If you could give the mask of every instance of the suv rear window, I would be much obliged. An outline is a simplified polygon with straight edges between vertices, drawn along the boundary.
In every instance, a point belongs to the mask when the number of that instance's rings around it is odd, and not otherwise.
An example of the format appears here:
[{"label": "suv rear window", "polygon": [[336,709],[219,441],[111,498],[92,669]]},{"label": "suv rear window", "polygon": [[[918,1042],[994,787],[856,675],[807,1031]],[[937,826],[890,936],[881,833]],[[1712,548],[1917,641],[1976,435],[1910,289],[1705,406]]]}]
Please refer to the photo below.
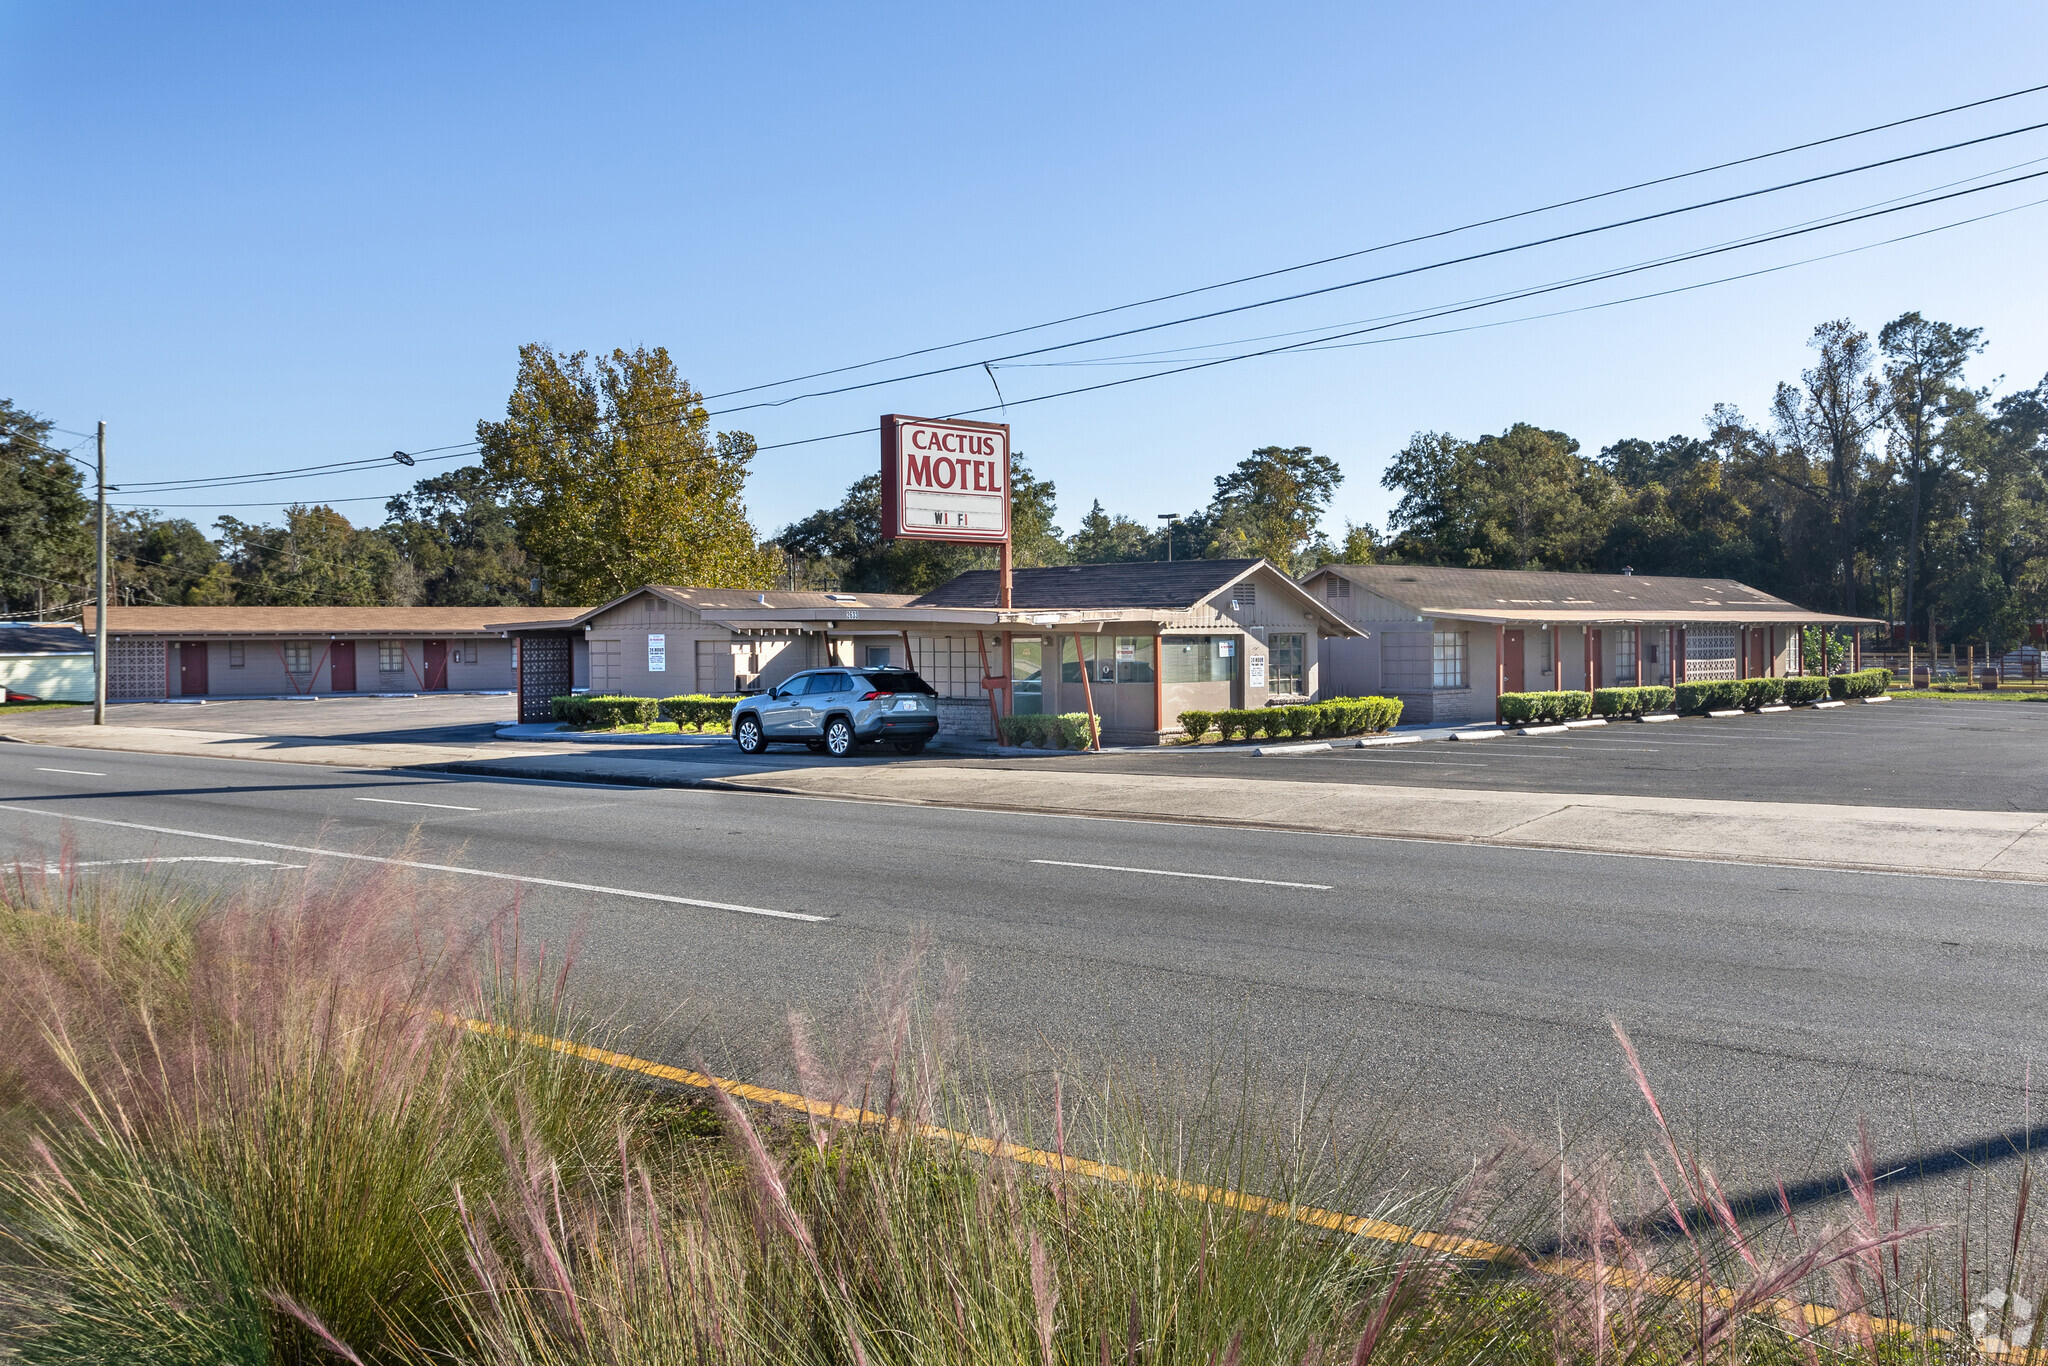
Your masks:
[{"label": "suv rear window", "polygon": [[912,670],[871,670],[864,673],[872,689],[882,692],[936,696],[936,690]]}]

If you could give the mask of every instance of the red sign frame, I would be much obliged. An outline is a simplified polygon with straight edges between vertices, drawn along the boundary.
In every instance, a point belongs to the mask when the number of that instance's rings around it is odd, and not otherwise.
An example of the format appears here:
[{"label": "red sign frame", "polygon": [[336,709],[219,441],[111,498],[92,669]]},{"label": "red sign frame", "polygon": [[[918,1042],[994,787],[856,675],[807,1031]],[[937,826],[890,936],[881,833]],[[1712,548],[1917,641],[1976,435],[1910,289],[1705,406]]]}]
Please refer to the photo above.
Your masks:
[{"label": "red sign frame", "polygon": [[[880,418],[881,458],[881,533],[884,539],[913,539],[952,543],[1008,545],[1011,536],[1010,425],[887,414]],[[991,502],[999,505],[995,524],[988,523]]]}]

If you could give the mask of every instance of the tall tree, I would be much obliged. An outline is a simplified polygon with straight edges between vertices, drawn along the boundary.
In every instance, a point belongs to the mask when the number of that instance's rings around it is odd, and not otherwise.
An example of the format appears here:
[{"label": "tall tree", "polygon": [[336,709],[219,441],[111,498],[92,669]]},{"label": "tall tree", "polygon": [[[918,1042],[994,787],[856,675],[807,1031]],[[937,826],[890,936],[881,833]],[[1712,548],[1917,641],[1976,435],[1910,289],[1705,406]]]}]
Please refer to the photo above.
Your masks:
[{"label": "tall tree", "polygon": [[665,348],[617,350],[594,361],[582,351],[564,357],[541,345],[522,346],[518,377],[503,421],[478,423],[483,469],[507,493],[522,547],[543,564],[543,600],[556,603],[597,603],[649,582],[736,588],[768,587],[773,569],[746,517],[741,493],[757,444],[747,432],[712,432],[700,395],[678,376]]},{"label": "tall tree", "polygon": [[1502,434],[1467,443],[1446,433],[1417,433],[1390,464],[1381,482],[1402,495],[1390,519],[1394,556],[1401,560],[1472,567],[1585,569],[1596,560],[1613,516],[1613,481],[1602,467],[1580,455],[1577,441],[1565,434],[1519,422]]},{"label": "tall tree", "polygon": [[1870,433],[1882,417],[1880,386],[1870,373],[1874,359],[1869,337],[1847,319],[1820,323],[1808,342],[1820,355],[1815,365],[1801,372],[1801,387],[1781,382],[1774,397],[1773,414],[1781,443],[1803,458],[1806,467],[1820,466],[1825,485],[1784,472],[1782,476],[1826,503],[1833,535],[1831,569],[1839,586],[1839,609],[1852,616],[1858,612],[1857,558],[1861,543],[1859,517]]},{"label": "tall tree", "polygon": [[47,444],[53,424],[0,399],[0,609],[11,615],[53,616],[76,612],[91,593],[94,542],[90,502],[83,493],[83,474],[64,452]]},{"label": "tall tree", "polygon": [[[823,585],[877,592],[922,593],[969,569],[994,567],[998,555],[992,548],[918,540],[883,540],[880,510],[881,476],[872,473],[855,482],[837,506],[820,510],[778,532],[772,547],[784,557],[784,572],[797,562],[810,565]],[[1064,563],[1071,557],[1057,526],[1055,483],[1034,477],[1021,450],[1012,450],[1010,468],[1013,562],[1021,568]]]},{"label": "tall tree", "polygon": [[225,605],[235,601],[232,568],[222,557],[219,546],[187,518],[164,519],[151,510],[129,509],[110,519],[109,538],[113,600],[122,604]]},{"label": "tall tree", "polygon": [[216,521],[235,574],[238,605],[320,606],[412,605],[417,599],[418,579],[390,542],[375,530],[355,528],[344,516],[326,505],[293,505],[285,509],[283,527],[246,523],[227,515]]},{"label": "tall tree", "polygon": [[1282,447],[1275,445],[1257,448],[1231,471],[1216,478],[1210,513],[1215,530],[1212,548],[1219,557],[1233,557],[1235,552],[1264,557],[1289,573],[1308,566],[1297,562],[1321,554],[1327,559],[1328,545],[1319,524],[1343,476],[1334,459],[1314,455],[1310,446]]},{"label": "tall tree", "polygon": [[1150,561],[1165,558],[1164,536],[1122,513],[1113,517],[1105,512],[1100,501],[1096,500],[1068,542],[1068,549],[1074,562],[1086,564]]},{"label": "tall tree", "polygon": [[1971,357],[1983,350],[1982,330],[1929,321],[1917,312],[1907,312],[1881,328],[1878,344],[1884,359],[1881,407],[1892,459],[1905,486],[1905,553],[1902,580],[1903,616],[1910,639],[1921,611],[1921,570],[1923,518],[1929,480],[1937,475],[1938,442],[1942,426],[1955,411],[1963,367]]},{"label": "tall tree", "polygon": [[491,606],[524,604],[532,601],[529,565],[518,539],[511,509],[500,500],[495,484],[480,466],[468,466],[424,479],[386,503],[387,519],[381,531],[413,568],[420,581],[420,602],[432,606]]}]

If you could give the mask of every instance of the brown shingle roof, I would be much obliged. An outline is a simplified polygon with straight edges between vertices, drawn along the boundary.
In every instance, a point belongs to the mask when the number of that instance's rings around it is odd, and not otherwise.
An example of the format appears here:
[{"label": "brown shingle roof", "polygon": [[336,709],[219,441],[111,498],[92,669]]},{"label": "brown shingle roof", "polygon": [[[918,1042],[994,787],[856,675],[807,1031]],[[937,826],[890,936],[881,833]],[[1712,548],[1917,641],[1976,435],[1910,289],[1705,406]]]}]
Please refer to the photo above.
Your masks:
[{"label": "brown shingle roof", "polygon": [[[580,615],[582,609],[543,609],[510,607],[162,606],[111,606],[108,612],[109,635],[209,636],[246,634],[319,636],[332,634],[395,635],[480,634],[509,619],[525,623],[570,622]],[[95,609],[87,607],[83,627],[89,633],[95,629]]]},{"label": "brown shingle roof", "polygon": [[1682,621],[1794,619],[1848,622],[1868,619],[1809,612],[1797,605],[1731,579],[1418,566],[1330,564],[1309,575],[1310,581],[1325,573],[1338,575],[1376,594],[1425,614],[1461,614],[1535,620],[1591,620],[1604,616]]}]

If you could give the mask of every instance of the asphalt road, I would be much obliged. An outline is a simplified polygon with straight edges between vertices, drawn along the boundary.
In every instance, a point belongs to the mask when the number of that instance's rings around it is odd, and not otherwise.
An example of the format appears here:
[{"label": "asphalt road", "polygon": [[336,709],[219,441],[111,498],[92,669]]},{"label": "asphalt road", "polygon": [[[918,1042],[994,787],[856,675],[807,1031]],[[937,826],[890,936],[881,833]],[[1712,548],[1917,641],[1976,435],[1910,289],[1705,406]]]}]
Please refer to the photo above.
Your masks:
[{"label": "asphalt road", "polygon": [[[824,1047],[846,1038],[859,1001],[923,933],[932,962],[964,971],[955,1006],[977,1055],[1005,1095],[1041,1090],[1053,1064],[1106,1059],[1192,1067],[1247,1042],[1275,1093],[1344,1073],[1360,1127],[1390,1122],[1398,1156],[1416,1175],[1449,1175],[1495,1147],[1504,1128],[1552,1146],[1560,1123],[1591,1141],[1640,1152],[1644,1112],[1606,1023],[1611,1014],[1633,1032],[1676,1123],[1698,1136],[1732,1190],[1833,1172],[1860,1115],[1887,1165],[1909,1171],[1928,1154],[1999,1141],[2022,1126],[2024,1069],[2046,1046],[2039,887],[841,802],[698,790],[608,788],[0,745],[0,854],[40,862],[67,840],[79,860],[236,857],[321,866],[320,848],[471,869],[422,875],[483,913],[505,904],[521,876],[527,932],[559,943],[581,927],[581,984],[645,1052],[777,1086],[791,1083],[785,1012],[793,1005],[818,1021]],[[218,881],[277,875],[265,866],[194,862],[163,871]]]}]

